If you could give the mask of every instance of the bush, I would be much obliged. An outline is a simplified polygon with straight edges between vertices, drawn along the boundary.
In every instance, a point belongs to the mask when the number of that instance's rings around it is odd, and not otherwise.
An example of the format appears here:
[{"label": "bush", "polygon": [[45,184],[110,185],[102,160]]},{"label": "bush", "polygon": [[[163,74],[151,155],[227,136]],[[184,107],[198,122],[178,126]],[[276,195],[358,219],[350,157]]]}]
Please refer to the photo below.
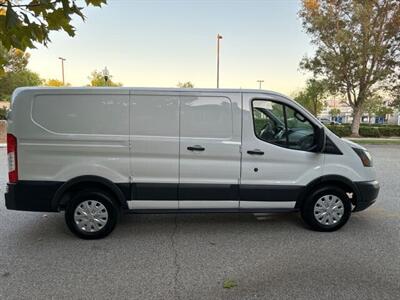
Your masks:
[{"label": "bush", "polygon": [[387,137],[394,136],[400,136],[400,126],[392,126],[394,125],[390,126],[379,127],[379,131],[382,137],[383,136]]},{"label": "bush", "polygon": [[341,137],[346,137],[351,135],[351,129],[350,125],[346,124],[342,125],[327,125],[325,126],[338,136]]},{"label": "bush", "polygon": [[8,109],[6,107],[2,107],[1,109],[0,107],[0,120],[6,120],[7,112],[8,114]]},{"label": "bush", "polygon": [[[359,132],[360,136],[365,137],[388,137],[395,136],[400,137],[400,126],[396,125],[378,124],[361,124]],[[326,125],[330,130],[340,137],[346,137],[351,135],[351,124],[344,124],[342,125]]]},{"label": "bush", "polygon": [[396,129],[389,127],[378,127],[380,128],[376,128],[378,129],[381,136],[389,137],[395,135]]},{"label": "bush", "polygon": [[381,136],[380,129],[377,127],[360,127],[359,134],[364,137],[379,137]]},{"label": "bush", "polygon": [[361,122],[360,127],[398,127],[399,125],[390,124],[386,124],[372,123],[362,123]]}]

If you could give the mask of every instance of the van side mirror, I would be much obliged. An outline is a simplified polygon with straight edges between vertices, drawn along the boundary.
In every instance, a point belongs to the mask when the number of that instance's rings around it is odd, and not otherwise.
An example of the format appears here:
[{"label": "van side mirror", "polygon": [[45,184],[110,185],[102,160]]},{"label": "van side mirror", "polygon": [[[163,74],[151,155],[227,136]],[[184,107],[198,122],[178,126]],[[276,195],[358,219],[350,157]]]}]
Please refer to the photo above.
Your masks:
[{"label": "van side mirror", "polygon": [[316,135],[315,140],[316,144],[314,149],[314,153],[315,152],[319,153],[324,151],[325,149],[326,140],[326,136],[325,132],[324,127],[320,127],[316,129],[315,133]]}]

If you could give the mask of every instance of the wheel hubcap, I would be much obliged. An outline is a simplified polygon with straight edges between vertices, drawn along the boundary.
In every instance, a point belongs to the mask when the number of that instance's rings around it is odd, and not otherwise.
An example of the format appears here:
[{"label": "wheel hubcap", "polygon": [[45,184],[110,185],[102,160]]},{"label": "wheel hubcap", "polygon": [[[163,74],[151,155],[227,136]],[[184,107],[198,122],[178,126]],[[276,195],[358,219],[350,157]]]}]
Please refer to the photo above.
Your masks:
[{"label": "wheel hubcap", "polygon": [[334,195],[324,195],[317,200],[314,207],[314,216],[319,223],[325,225],[329,225],[327,226],[333,225],[339,222],[343,216],[344,212],[344,206],[342,200],[338,197]]},{"label": "wheel hubcap", "polygon": [[79,230],[86,232],[97,232],[103,228],[107,224],[108,218],[108,212],[105,206],[101,203],[95,200],[86,200],[79,204],[76,208],[74,214],[74,220]]}]

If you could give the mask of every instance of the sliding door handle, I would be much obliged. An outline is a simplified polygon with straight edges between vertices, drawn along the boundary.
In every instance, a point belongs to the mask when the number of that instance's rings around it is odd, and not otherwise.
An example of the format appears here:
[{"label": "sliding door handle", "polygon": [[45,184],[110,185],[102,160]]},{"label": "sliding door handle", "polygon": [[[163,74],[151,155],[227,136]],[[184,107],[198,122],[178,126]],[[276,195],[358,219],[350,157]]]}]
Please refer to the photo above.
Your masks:
[{"label": "sliding door handle", "polygon": [[248,154],[253,155],[264,155],[264,152],[258,149],[253,149],[255,150],[251,150],[247,151]]},{"label": "sliding door handle", "polygon": [[205,149],[205,148],[199,145],[193,145],[195,146],[191,146],[187,147],[187,150],[192,151],[204,151]]}]

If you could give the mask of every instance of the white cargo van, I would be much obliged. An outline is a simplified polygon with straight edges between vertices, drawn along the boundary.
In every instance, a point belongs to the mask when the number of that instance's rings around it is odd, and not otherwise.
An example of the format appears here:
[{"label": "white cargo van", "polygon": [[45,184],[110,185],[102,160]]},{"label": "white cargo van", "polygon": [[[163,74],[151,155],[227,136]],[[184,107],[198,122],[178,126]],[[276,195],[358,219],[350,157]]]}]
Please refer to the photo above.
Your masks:
[{"label": "white cargo van", "polygon": [[274,212],[299,211],[306,224],[314,230],[333,231],[345,224],[352,211],[360,211],[371,205],[378,195],[379,187],[369,154],[365,148],[337,137],[307,111],[295,102],[277,93],[258,90],[208,89],[98,88],[19,88],[14,92],[8,122],[8,142],[9,180],[6,201],[7,209],[52,212],[65,211],[66,223],[73,233],[83,238],[98,238],[106,236],[113,230],[122,211],[139,213],[230,212]]}]

